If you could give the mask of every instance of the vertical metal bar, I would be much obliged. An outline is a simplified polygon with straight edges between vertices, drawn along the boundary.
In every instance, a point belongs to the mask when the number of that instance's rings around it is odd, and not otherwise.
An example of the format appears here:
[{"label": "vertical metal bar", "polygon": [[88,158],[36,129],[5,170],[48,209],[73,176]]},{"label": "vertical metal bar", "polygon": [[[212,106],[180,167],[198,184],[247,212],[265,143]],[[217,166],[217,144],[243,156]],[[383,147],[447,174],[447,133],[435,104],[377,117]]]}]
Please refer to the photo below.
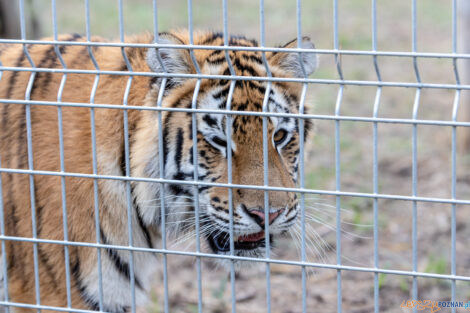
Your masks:
[{"label": "vertical metal bar", "polygon": [[[199,186],[194,184],[194,200],[195,212],[194,210],[195,218],[196,244],[196,251],[200,253],[200,229]],[[192,123],[193,145],[193,162],[194,168],[193,177],[195,181],[199,180],[198,170],[197,129],[197,117],[196,113],[192,113]],[[197,284],[198,288],[198,312],[202,313],[202,298],[201,259],[198,255],[196,258]],[[187,4],[188,6],[188,20],[189,42],[192,46],[194,44],[193,33],[193,23],[192,0],[188,0]],[[192,101],[192,108],[197,109],[197,99],[201,82],[201,79],[198,79],[194,90]],[[190,55],[197,73],[200,74],[200,69],[194,54],[194,52],[191,48]]]},{"label": "vertical metal bar", "polygon": [[[64,150],[63,131],[62,108],[61,106],[57,106],[58,122],[59,141],[60,171],[65,173]],[[64,241],[68,243],[68,222],[67,211],[66,190],[65,177],[61,175],[61,189],[62,207],[63,223]],[[71,309],[71,293],[70,270],[69,249],[68,245],[64,245],[64,256],[66,279],[67,307]],[[52,0],[51,6],[52,10],[53,37],[56,42],[58,39],[57,18],[56,9],[56,0]],[[61,103],[64,88],[67,79],[67,75],[65,72],[62,77],[57,96],[57,101]],[[63,68],[66,69],[66,65],[63,59],[58,46],[54,45],[55,52]]]},{"label": "vertical metal bar", "polygon": [[[98,180],[93,178],[94,215],[95,217],[95,238],[98,245],[101,241],[100,226],[99,199],[98,184]],[[90,109],[90,122],[92,146],[92,171],[95,176],[97,173],[97,160],[96,137],[95,114],[95,110],[92,106]],[[97,257],[98,279],[98,293],[99,307],[100,311],[103,311],[103,289],[102,266],[102,252],[101,248],[97,248]],[[90,16],[89,0],[85,0],[86,30],[87,43],[91,41]],[[100,77],[98,73],[95,77],[90,96],[90,104],[94,104],[95,100],[95,97]],[[91,46],[87,46],[89,56],[96,70],[99,71],[99,67],[95,57],[94,56]]]},{"label": "vertical metal bar", "polygon": [[[269,144],[268,135],[268,124],[267,117],[263,116],[263,149],[264,187],[269,186],[268,165],[268,142]],[[266,274],[267,312],[271,312],[271,295],[270,264],[266,262]],[[270,259],[270,243],[269,222],[265,222],[264,226],[266,246],[266,259]],[[269,95],[271,88],[271,82],[268,82],[263,102],[263,112],[268,112]],[[264,209],[265,217],[269,219],[269,192],[264,190]]]},{"label": "vertical metal bar", "polygon": [[[226,129],[227,139],[227,162],[228,174],[227,183],[230,184],[232,183],[232,148],[231,135],[232,127],[231,116],[227,115]],[[233,192],[232,188],[228,188],[229,197],[228,201],[229,209],[229,217],[230,215],[229,224],[230,250],[231,255],[234,256],[234,245],[233,222]],[[236,313],[236,297],[235,276],[234,261],[230,259],[230,271],[231,291],[232,313]],[[226,110],[231,110],[231,103],[235,86],[235,81],[231,81],[226,106]]]},{"label": "vertical metal bar", "polygon": [[[158,138],[158,144],[159,174],[160,178],[163,179],[165,178],[165,169],[163,161],[163,153],[164,149],[163,142],[163,127],[162,115],[161,111],[157,111],[157,115],[159,131]],[[165,185],[161,183],[160,192],[160,206],[161,222],[162,244],[162,249],[165,250],[167,249],[166,241],[167,237],[166,230],[166,217],[165,190]],[[168,286],[168,273],[167,258],[167,254],[162,254],[163,263],[164,303],[164,312],[167,313],[169,312],[169,299]],[[163,78],[159,92],[157,102],[157,107],[161,108],[163,99],[164,91],[167,79],[168,78]]]},{"label": "vertical metal bar", "polygon": [[[30,104],[25,104],[25,110],[27,137],[28,170],[34,170],[32,136],[31,113],[31,109]],[[37,239],[36,215],[35,194],[34,174],[29,174],[30,197],[32,228],[32,233],[33,239]],[[36,305],[40,305],[40,286],[38,262],[38,243],[33,243],[34,274],[35,286],[35,291]],[[21,31],[21,39],[26,40],[26,31],[24,11],[24,0],[19,0],[20,21]],[[35,72],[32,72],[25,93],[25,100],[31,100],[31,92],[36,74]],[[35,68],[35,65],[30,55],[26,44],[23,44],[23,52],[30,63],[31,67]],[[36,309],[38,313],[42,310]]]},{"label": "vertical metal bar", "polygon": [[[232,184],[232,144],[231,140],[232,124],[231,115],[227,115],[226,118],[227,154],[227,183]],[[233,230],[234,226],[233,219],[233,188],[228,188],[229,222],[230,255],[234,256],[234,237]],[[234,260],[230,259],[230,274],[231,296],[231,301],[232,313],[236,313],[236,293]],[[223,0],[223,23],[224,45],[227,48],[229,41],[227,7],[227,0]],[[231,103],[236,81],[231,80],[226,106],[226,110],[231,110]],[[229,71],[231,76],[234,76],[235,74],[228,50],[224,51],[226,61],[228,65]]]},{"label": "vertical metal bar", "polygon": [[[341,191],[341,179],[340,144],[340,121],[336,119],[335,124],[335,161],[336,191]],[[336,195],[336,252],[337,266],[342,264],[341,256],[341,197]],[[339,49],[338,28],[338,0],[334,0],[333,5],[333,18],[334,30],[333,32],[334,46],[335,51]],[[342,277],[341,270],[337,269],[337,309],[338,313],[342,313]],[[335,108],[335,116],[340,116],[344,85],[342,83],[339,88]],[[340,79],[343,80],[343,75],[338,54],[335,54],[335,62],[337,67],[337,71]]]},{"label": "vertical metal bar", "polygon": [[[378,185],[378,123],[374,121],[373,126],[373,194],[379,194]],[[373,222],[374,252],[374,266],[377,270],[379,267],[379,257],[378,253],[379,249],[378,214],[378,198],[373,198]],[[377,0],[372,0],[372,50],[377,52]],[[374,274],[374,313],[378,313],[380,310],[379,294],[380,290],[379,281],[379,275],[376,271]],[[373,117],[377,119],[380,102],[382,88],[380,85],[377,89],[374,104],[373,113]],[[378,82],[381,81],[381,76],[377,60],[377,56],[373,56],[373,62]]]},{"label": "vertical metal bar", "polygon": [[[300,163],[299,167],[300,173],[300,187],[305,189],[304,150],[305,124],[305,119],[298,119],[299,126],[300,156]],[[305,198],[305,193],[300,193],[301,219],[301,258],[302,262],[306,262],[306,243]],[[306,267],[302,265],[301,273],[302,285],[301,283],[302,291],[302,312],[307,313],[307,276]],[[301,4],[301,0],[297,0],[296,10],[297,20],[297,47],[301,49],[303,40],[302,41]],[[304,106],[308,83],[303,83],[302,90],[299,106],[299,113],[303,114],[305,110]],[[304,66],[301,53],[298,54],[299,61],[303,74],[303,78],[308,78]]]},{"label": "vertical metal bar", "polygon": [[[300,164],[299,168],[300,172],[300,188],[305,189],[305,176],[304,157],[305,119],[299,119],[299,123],[300,159]],[[302,262],[306,261],[306,232],[305,225],[306,221],[305,216],[305,194],[301,192],[300,196],[301,214],[301,258]],[[306,267],[302,265],[302,312],[305,313],[307,312],[307,278]],[[305,110],[304,106],[308,84],[303,84],[300,102],[299,111],[300,114],[303,114]]]},{"label": "vertical metal bar", "polygon": [[[378,186],[378,127],[377,122],[374,122],[373,127],[373,191],[374,195],[379,193]],[[373,202],[373,222],[374,228],[373,232],[374,242],[374,268],[379,269],[379,260],[378,251],[379,247],[378,228],[378,199],[374,197]],[[378,313],[380,308],[379,299],[379,275],[376,271],[374,274],[374,312]],[[376,118],[378,114],[379,104],[380,106],[381,90],[380,86],[377,90],[374,105],[373,113],[373,117]]]},{"label": "vertical metal bar", "polygon": [[[417,196],[417,144],[417,124],[413,124],[412,129],[412,195]],[[417,201],[413,201],[412,206],[412,267],[413,271],[417,271]],[[412,0],[412,51],[417,52],[417,40],[416,29],[417,11],[416,0]],[[417,87],[413,108],[413,113],[412,118],[416,120],[419,108],[421,89]],[[413,276],[412,293],[412,300],[418,300],[418,283],[417,276]],[[421,83],[421,80],[416,57],[413,57],[413,63],[416,80]],[[413,307],[413,313],[417,313],[417,308]]]},{"label": "vertical metal bar", "polygon": [[[162,112],[158,110],[157,115],[158,126],[159,130],[158,135],[158,147],[159,177],[164,180],[165,177],[165,170],[163,154],[164,149],[163,142],[163,129]],[[161,223],[162,249],[166,251],[167,245],[166,222],[165,184],[160,184],[160,215]],[[169,302],[168,279],[168,275],[167,254],[162,254],[163,272],[164,298],[163,304],[165,313],[169,313]],[[159,38],[158,23],[158,13],[157,0],[153,0],[154,35],[154,43],[158,43]],[[161,108],[163,99],[164,91],[166,86],[167,78],[163,77],[158,94],[157,103],[157,107]],[[161,58],[160,53],[156,53],[163,71],[166,73],[166,70]]]},{"label": "vertical metal bar", "polygon": [[158,38],[159,34],[158,27],[158,11],[157,0],[152,0],[153,21],[154,35],[154,42],[157,43]]},{"label": "vertical metal bar", "polygon": [[[340,143],[340,121],[336,119],[335,124],[335,178],[336,191],[341,192],[341,182]],[[341,221],[341,197],[336,195],[336,253],[337,265],[341,265]],[[341,270],[337,269],[337,311],[342,313],[342,277]],[[335,108],[335,116],[340,116],[341,106],[343,94],[344,86],[345,85],[341,85],[338,92]]]},{"label": "vertical metal bar", "polygon": [[[192,113],[192,123],[193,145],[193,161],[194,167],[193,178],[196,182],[199,180],[198,167],[197,130],[197,118],[196,113]],[[195,192],[194,203],[195,207],[196,247],[196,252],[200,253],[200,227],[199,204],[199,189],[198,185],[194,185]],[[201,313],[202,311],[202,292],[201,269],[201,259],[198,255],[196,258],[197,279],[198,293],[198,312]],[[199,92],[201,80],[198,79],[196,83],[195,89],[193,94],[192,103],[192,108],[195,109],[197,108],[197,97]]]},{"label": "vertical metal bar", "polygon": [[[133,245],[133,209],[130,181],[126,180],[127,215],[128,237],[130,247],[134,246]],[[125,173],[125,177],[131,177],[130,169],[129,148],[129,138],[128,115],[128,110],[124,108],[123,113],[124,139],[125,161],[126,168]],[[133,250],[129,250],[129,266],[130,278],[131,300],[131,309],[132,313],[136,312],[135,288],[134,255]],[[123,0],[118,0],[119,21],[120,43],[125,43],[124,33],[123,4]],[[128,103],[128,98],[133,79],[133,76],[130,75],[127,81],[123,101],[123,106],[126,107]],[[132,72],[132,67],[128,59],[125,51],[125,47],[121,47],[121,52],[127,68],[129,72]]]},{"label": "vertical metal bar", "polygon": [[[268,120],[266,116],[263,116],[262,120],[263,142],[263,168],[264,172],[263,176],[264,182],[264,186],[269,186],[268,159],[268,143],[270,142],[268,138]],[[270,264],[266,263],[266,292],[267,312],[271,313],[271,277]],[[265,27],[264,0],[260,0],[260,37],[261,47],[265,47]],[[266,258],[270,259],[270,241],[269,222],[265,222],[264,225],[266,248]],[[262,108],[263,112],[268,112],[269,97],[273,83],[268,82],[263,101],[263,104]],[[264,210],[265,218],[269,218],[269,192],[265,190],[264,193]],[[272,75],[264,52],[262,52],[263,63],[264,63],[267,74],[270,78]]]},{"label": "vertical metal bar", "polygon": [[[5,302],[9,302],[9,297],[8,272],[7,267],[8,269],[7,258],[7,253],[5,240],[1,239],[2,259],[3,283],[4,292],[3,296]],[[5,229],[4,210],[3,193],[2,176],[0,173],[0,235],[3,236],[5,235]],[[9,313],[10,309],[10,306],[4,306],[5,313]],[[0,168],[2,167],[1,160],[1,154],[0,157]],[[2,65],[0,61],[0,66]]]},{"label": "vertical metal bar", "polygon": [[[1,242],[2,266],[3,275],[4,301],[7,302],[9,301],[8,278],[8,274],[7,253],[5,240],[2,239]],[[2,176],[0,173],[0,235],[3,236],[6,234],[5,230],[4,209],[3,194]],[[9,313],[10,307],[4,305],[5,313]],[[0,81],[3,77],[3,71],[0,71]],[[0,168],[2,167],[1,162],[1,153],[0,156]],[[0,59],[0,67],[3,65]]]},{"label": "vertical metal bar", "polygon": [[[453,200],[456,199],[456,186],[457,176],[456,172],[457,162],[456,158],[457,142],[457,126],[452,126],[452,150],[451,163],[452,161],[451,170],[452,179],[451,188],[451,196]],[[456,204],[452,204],[451,209],[451,275],[456,275]],[[452,53],[457,53],[457,15],[458,9],[457,4],[457,0],[452,0]],[[461,90],[457,88],[455,95],[452,116],[452,121],[457,121],[457,116],[459,108]],[[456,84],[460,85],[461,82],[458,70],[457,59],[453,58],[453,67]],[[451,280],[451,301],[456,301],[456,280]],[[455,307],[452,307],[450,312],[455,313]]]}]

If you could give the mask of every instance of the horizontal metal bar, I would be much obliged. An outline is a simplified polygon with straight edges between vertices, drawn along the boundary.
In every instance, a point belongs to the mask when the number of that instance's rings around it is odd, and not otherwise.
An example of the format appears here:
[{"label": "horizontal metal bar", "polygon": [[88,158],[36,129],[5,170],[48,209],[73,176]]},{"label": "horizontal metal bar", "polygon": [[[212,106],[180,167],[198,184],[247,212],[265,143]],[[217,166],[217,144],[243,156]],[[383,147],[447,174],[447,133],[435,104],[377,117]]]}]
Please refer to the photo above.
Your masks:
[{"label": "horizontal metal bar", "polygon": [[66,172],[61,172],[37,170],[14,169],[8,168],[0,168],[0,173],[43,175],[50,176],[59,176],[83,178],[104,179],[126,181],[145,182],[165,184],[190,185],[215,187],[219,187],[243,189],[252,189],[268,191],[281,191],[302,193],[309,194],[314,194],[338,196],[356,197],[378,199],[384,199],[408,201],[426,202],[451,204],[470,205],[470,200],[463,200],[442,198],[438,198],[411,196],[407,196],[384,194],[361,193],[355,192],[345,192],[298,188],[292,188],[268,186],[215,183],[199,181],[176,180],[157,178],[150,178],[106,175],[90,174]]},{"label": "horizontal metal bar", "polygon": [[0,301],[0,306],[9,307],[13,306],[14,307],[22,308],[26,308],[42,310],[48,310],[64,312],[85,313],[95,313],[100,311],[78,309],[63,307],[59,307],[43,305],[31,304],[22,303],[6,301]]},{"label": "horizontal metal bar", "polygon": [[183,112],[190,113],[222,114],[233,115],[256,116],[281,117],[288,117],[304,119],[320,120],[370,122],[415,125],[452,126],[463,127],[470,127],[470,122],[445,121],[441,120],[423,120],[391,118],[366,117],[350,116],[323,115],[319,114],[300,114],[288,113],[266,112],[244,111],[239,111],[219,109],[203,109],[181,108],[173,108],[142,106],[127,106],[108,104],[81,103],[71,102],[41,101],[33,100],[20,100],[0,99],[0,103],[13,104],[26,104],[46,106],[75,107],[80,107],[106,109],[132,110],[151,111]]},{"label": "horizontal metal bar", "polygon": [[350,266],[318,263],[303,261],[285,260],[266,258],[245,257],[233,255],[221,255],[208,253],[163,249],[149,248],[132,246],[114,245],[110,245],[94,243],[71,241],[53,240],[47,239],[20,237],[0,235],[0,240],[37,243],[52,244],[73,246],[82,247],[99,248],[120,250],[138,252],[145,252],[152,253],[202,257],[216,259],[220,259],[244,261],[263,263],[286,264],[284,265],[302,266],[338,270],[342,270],[379,273],[397,275],[416,276],[420,277],[453,280],[470,281],[470,277],[455,275],[447,275],[443,274],[427,273],[416,271],[409,271],[385,269],[368,267]]},{"label": "horizontal metal bar", "polygon": [[279,47],[257,47],[235,46],[218,46],[204,45],[184,44],[186,45],[172,44],[144,43],[103,42],[94,42],[92,41],[80,42],[45,40],[30,40],[8,39],[0,39],[0,43],[11,44],[24,44],[47,45],[82,46],[115,47],[155,48],[166,48],[192,50],[208,50],[249,51],[272,52],[280,52],[297,53],[299,52],[338,55],[353,55],[376,56],[405,57],[439,58],[462,59],[470,59],[470,54],[464,53],[441,53],[419,52],[382,51],[356,50],[324,49],[285,48]]},{"label": "horizontal metal bar", "polygon": [[86,70],[57,68],[42,68],[20,67],[12,67],[0,66],[0,71],[33,72],[60,73],[99,75],[137,76],[154,77],[170,77],[192,79],[190,78],[201,79],[236,80],[237,81],[255,81],[278,82],[293,82],[302,83],[344,85],[367,86],[393,87],[441,89],[466,90],[470,90],[470,85],[426,83],[413,82],[415,83],[397,82],[348,80],[328,79],[295,78],[279,77],[254,76],[222,75],[196,74],[168,73],[143,72],[125,71]]}]

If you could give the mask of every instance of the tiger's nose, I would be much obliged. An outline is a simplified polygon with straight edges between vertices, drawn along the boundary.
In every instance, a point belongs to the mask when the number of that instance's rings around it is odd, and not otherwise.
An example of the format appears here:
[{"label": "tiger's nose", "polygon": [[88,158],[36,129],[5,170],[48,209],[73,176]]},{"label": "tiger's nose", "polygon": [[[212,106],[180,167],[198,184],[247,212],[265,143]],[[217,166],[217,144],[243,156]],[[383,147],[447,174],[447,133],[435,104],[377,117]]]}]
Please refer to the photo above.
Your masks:
[{"label": "tiger's nose", "polygon": [[[260,208],[260,207],[248,209],[244,206],[243,207],[246,212],[259,226],[264,227],[265,221],[266,221],[266,217],[264,208]],[[268,215],[268,217],[269,225],[271,225],[274,221],[284,210],[284,208],[276,210],[271,209]]]}]

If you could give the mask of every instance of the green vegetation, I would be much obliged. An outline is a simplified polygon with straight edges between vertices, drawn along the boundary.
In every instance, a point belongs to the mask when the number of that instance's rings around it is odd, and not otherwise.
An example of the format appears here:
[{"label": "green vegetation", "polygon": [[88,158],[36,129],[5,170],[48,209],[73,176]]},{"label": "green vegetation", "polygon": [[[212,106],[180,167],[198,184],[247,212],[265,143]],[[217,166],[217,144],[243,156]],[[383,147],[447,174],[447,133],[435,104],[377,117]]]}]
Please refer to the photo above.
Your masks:
[{"label": "green vegetation", "polygon": [[448,266],[448,262],[445,256],[435,256],[434,254],[430,254],[428,258],[428,261],[426,267],[424,271],[428,273],[443,274],[447,274],[449,273]]},{"label": "green vegetation", "polygon": [[409,291],[409,283],[407,279],[402,277],[400,280],[399,284],[400,290],[404,293],[408,293]]},{"label": "green vegetation", "polygon": [[150,313],[159,313],[161,312],[161,308],[160,304],[158,300],[158,296],[156,292],[156,290],[151,290],[150,297],[149,305],[147,309],[147,312]]},{"label": "green vegetation", "polygon": [[378,286],[380,290],[385,284],[385,280],[387,275],[383,273],[379,273],[378,280]]}]

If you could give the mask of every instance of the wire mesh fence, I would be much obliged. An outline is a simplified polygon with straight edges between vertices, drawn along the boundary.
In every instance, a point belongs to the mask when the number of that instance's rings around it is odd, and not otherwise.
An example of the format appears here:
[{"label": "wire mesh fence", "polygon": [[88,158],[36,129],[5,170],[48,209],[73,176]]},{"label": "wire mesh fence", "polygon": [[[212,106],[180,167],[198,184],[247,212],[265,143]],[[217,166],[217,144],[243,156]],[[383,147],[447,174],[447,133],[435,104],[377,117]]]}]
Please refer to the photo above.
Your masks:
[{"label": "wire mesh fence", "polygon": [[[159,24],[159,3],[152,1],[153,32],[150,42],[137,43],[125,39],[124,0],[117,1],[119,39],[112,42],[96,41],[92,36],[90,1],[84,0],[85,35],[82,40],[73,41],[59,37],[57,2],[50,0],[52,35],[50,39],[28,39],[25,0],[18,0],[21,39],[0,39],[1,44],[22,47],[23,60],[16,66],[1,64],[2,84],[16,82],[5,73],[27,73],[24,99],[3,96],[0,100],[3,117],[15,106],[23,107],[27,161],[25,166],[6,166],[6,157],[0,154],[0,208],[3,284],[3,299],[0,303],[6,310],[25,309],[76,312],[111,311],[138,311],[143,302],[143,281],[152,280],[161,289],[157,312],[177,311],[172,300],[171,280],[177,275],[170,259],[174,256],[194,257],[195,261],[191,265],[194,293],[193,312],[217,311],[206,306],[209,291],[205,290],[204,261],[210,259],[227,261],[228,267],[229,303],[221,311],[241,312],[237,273],[238,264],[250,262],[265,265],[262,280],[264,299],[255,298],[267,312],[288,312],[278,307],[279,287],[273,268],[277,265],[295,268],[299,273],[295,277],[299,302],[290,304],[302,312],[326,311],[351,312],[354,304],[343,302],[348,293],[354,293],[354,282],[369,277],[367,295],[371,300],[365,311],[398,311],[402,301],[391,304],[387,297],[393,290],[384,288],[384,279],[389,276],[409,278],[398,299],[424,300],[430,285],[422,282],[432,279],[431,287],[446,282],[437,301],[468,301],[470,276],[465,247],[468,226],[458,220],[467,218],[470,202],[467,153],[458,154],[458,129],[469,131],[470,121],[458,118],[463,106],[462,96],[470,87],[469,82],[461,80],[460,66],[470,59],[470,53],[462,53],[457,49],[458,11],[457,0],[450,2],[451,52],[423,52],[418,49],[418,2],[411,0],[411,51],[378,50],[377,0],[370,1],[371,45],[364,49],[342,49],[339,0],[332,0],[332,49],[303,46],[305,12],[301,0],[295,1],[295,13],[296,47],[273,47],[267,44],[265,2],[259,1],[259,46],[231,45],[229,27],[230,7],[226,0],[221,3],[222,45],[195,43],[194,11],[192,0],[184,4],[187,10],[188,43],[170,43],[160,39],[165,36]],[[130,160],[135,157],[130,133],[135,131],[130,120],[135,112],[147,112],[155,118],[153,129],[164,129],[164,115],[170,112],[190,115],[190,130],[192,164],[200,164],[201,151],[198,125],[202,116],[223,116],[225,178],[223,182],[202,180],[198,165],[184,178],[167,175],[167,153],[157,153],[154,177],[137,176]],[[239,191],[261,191],[263,206],[257,214],[269,219],[273,213],[269,194],[285,193],[298,195],[298,238],[299,255],[278,257],[271,252],[270,223],[261,223],[264,241],[263,255],[252,256],[236,254],[237,223],[234,219],[238,209],[233,199]],[[299,141],[296,186],[272,185],[270,178],[270,125],[273,119],[295,120]],[[233,120],[238,116],[260,119],[262,179],[260,185],[232,178],[249,173],[233,173]],[[64,112],[72,107],[86,109],[89,128],[91,163],[83,172],[68,171],[64,140]],[[207,230],[206,224],[207,207],[202,203],[200,190],[211,188],[227,192],[228,223],[226,230],[229,246],[225,253],[206,252],[202,246]],[[58,170],[36,167],[34,152],[34,122],[31,111],[41,107],[54,108],[57,124]],[[99,118],[101,109],[122,113],[122,174],[99,167]],[[190,190],[191,217],[194,221],[193,250],[173,247],[166,231],[174,221],[170,214],[175,205],[168,196],[170,185]],[[70,229],[77,227],[69,222],[71,190],[68,179],[89,180],[90,215],[93,219],[94,242],[69,238]],[[38,234],[38,222],[41,206],[37,200],[38,177],[56,177],[60,187],[60,200],[56,209],[61,219],[60,240]],[[103,181],[116,182],[125,200],[125,216],[121,217],[127,240],[113,242],[104,236],[103,205],[100,196]],[[153,222],[162,236],[158,244],[140,245],[141,233],[134,191],[139,183],[161,186],[154,207],[160,217]],[[191,73],[167,71],[159,53],[160,72],[136,70],[129,58],[129,48],[139,51],[186,51],[194,69]],[[11,193],[13,175],[27,177],[29,217],[22,223],[31,223],[31,236],[17,236],[6,231]],[[11,273],[21,266],[17,260],[13,265],[7,253],[20,243],[29,243],[34,262],[28,265],[34,287],[34,299],[11,298]],[[347,249],[345,226],[352,224],[352,229],[361,225],[362,220],[357,212],[350,224],[345,224],[345,210],[355,205],[361,207],[360,212],[369,216],[368,254],[362,262],[348,262],[343,250]],[[65,299],[44,302],[44,276],[40,270],[44,257],[41,246],[63,247],[61,285]],[[323,237],[310,227],[309,195],[331,199],[331,207],[315,204],[330,213],[331,223],[324,223],[333,233],[332,247],[333,259],[321,260],[322,253]],[[232,110],[237,82],[254,82],[262,85],[265,91],[259,110]],[[296,112],[272,112],[270,93],[278,84],[297,83],[301,89]],[[230,86],[223,107],[209,108],[201,106],[201,89],[205,82],[227,80]],[[268,53],[293,55],[302,64],[300,77],[273,75],[267,57]],[[174,79],[193,80],[188,107],[162,105],[167,96],[165,89]],[[230,56],[231,52],[252,52],[259,56],[265,71],[263,76],[239,74]],[[136,102],[130,92],[140,77],[160,82],[155,102],[148,106]],[[67,85],[76,75],[93,77],[88,101],[79,102],[64,98]],[[79,281],[86,281],[70,254],[79,248],[96,250],[96,262],[89,266],[90,276],[96,282],[81,288]],[[302,58],[313,54],[332,59],[333,71],[324,78],[309,77]],[[311,109],[307,113],[308,91],[326,87],[335,104],[329,113],[319,113]],[[229,73],[209,73],[201,67],[196,54],[201,51],[222,52]],[[384,79],[384,59],[405,60],[412,69],[413,80]],[[105,86],[99,84],[107,76],[123,78],[120,103],[95,101]],[[451,79],[431,83],[423,79],[429,66],[421,66],[426,60],[448,62],[452,69]],[[39,76],[48,74],[61,76],[53,97],[34,97],[34,85]],[[327,186],[314,181],[320,172],[310,173],[310,162],[317,160],[324,151],[332,165],[330,176],[333,183]],[[335,296],[320,301],[309,292],[314,284],[321,287],[322,279],[308,273],[323,270],[335,274],[327,279],[337,283],[327,285]],[[392,89],[400,101],[411,103],[411,115],[382,114],[385,99]],[[117,70],[104,69],[96,55],[98,49],[119,49],[124,68]],[[393,236],[408,231],[406,253],[411,262],[405,266],[394,260],[403,256],[403,250],[381,254]],[[80,48],[92,64],[92,69],[72,66],[64,59],[64,48]],[[144,277],[136,274],[145,262],[143,255],[158,256],[162,276]],[[368,58],[367,76],[350,78],[346,58]],[[127,288],[118,292],[109,273],[110,261],[121,260],[117,268],[124,269]],[[30,51],[37,46],[51,48],[57,67],[34,61]],[[312,139],[306,136],[306,125],[310,120],[319,125],[314,131],[316,138],[326,137],[331,148],[317,149],[310,146]],[[403,163],[399,158],[405,159],[406,167],[396,170],[406,178],[395,184],[380,179],[387,169]],[[440,211],[447,211],[442,223],[445,231],[429,234],[422,223],[437,223],[429,216]],[[431,111],[433,91],[444,91],[447,97],[441,110],[428,116],[421,113]],[[366,115],[362,109],[350,108],[350,102],[344,100],[354,87],[359,89],[358,106],[369,108]],[[434,250],[445,250],[444,271],[435,266],[429,253]],[[343,151],[351,149],[348,144],[368,147],[357,152],[356,159],[345,159]],[[448,170],[433,188],[419,189],[425,181]],[[438,146],[445,161],[434,163],[428,160],[435,151],[425,145]],[[356,126],[368,128],[364,136],[345,141]],[[158,152],[167,150],[164,131],[158,131]],[[417,169],[426,161],[432,173],[423,179]],[[74,288],[81,289],[81,297],[88,306],[78,305]],[[109,306],[112,297],[122,298],[125,305]],[[429,235],[431,242],[420,248],[421,239]],[[400,222],[387,218],[394,215],[404,216]],[[328,133],[321,133],[322,123],[328,123]],[[384,231],[392,223],[398,231]],[[394,136],[399,137],[398,144],[388,140]],[[365,181],[368,187],[350,182]],[[402,193],[403,181],[409,191]],[[318,259],[311,259],[308,254],[317,254]],[[394,154],[404,146],[403,154]],[[435,135],[446,131],[447,137]],[[354,257],[354,247],[347,252]],[[311,232],[317,241],[312,245]],[[3,121],[2,132],[8,127]],[[382,132],[390,125],[389,133]],[[361,163],[369,163],[365,170]]]}]

